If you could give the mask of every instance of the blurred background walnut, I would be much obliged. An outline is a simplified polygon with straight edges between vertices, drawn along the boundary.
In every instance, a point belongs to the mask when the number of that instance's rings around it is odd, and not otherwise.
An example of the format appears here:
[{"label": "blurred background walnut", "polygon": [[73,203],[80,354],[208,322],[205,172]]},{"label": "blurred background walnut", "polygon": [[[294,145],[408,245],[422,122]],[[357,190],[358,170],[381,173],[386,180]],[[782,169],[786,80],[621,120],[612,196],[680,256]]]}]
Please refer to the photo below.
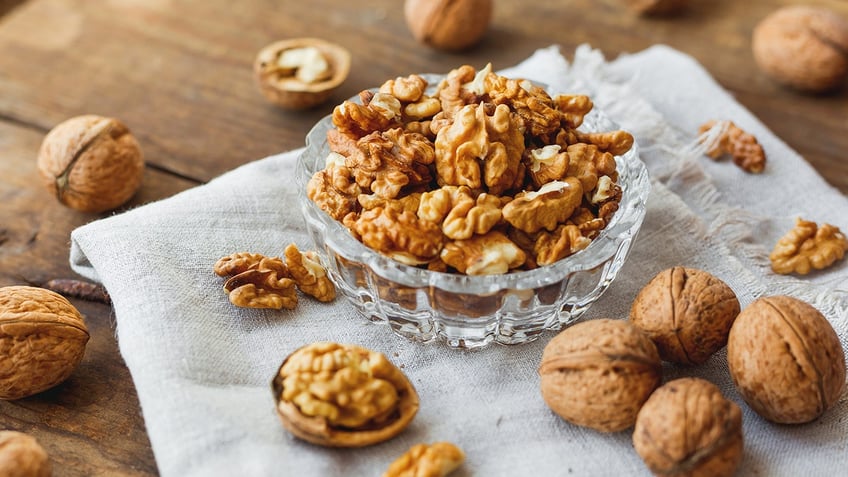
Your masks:
[{"label": "blurred background walnut", "polygon": [[642,15],[665,15],[677,13],[684,9],[688,3],[688,0],[623,0],[626,5],[633,11]]},{"label": "blurred background walnut", "polygon": [[77,309],[66,299],[57,293],[41,288],[26,286],[9,286],[0,288],[0,399],[11,400],[27,397],[46,390],[66,380],[82,361],[89,335],[84,319]]},{"label": "blurred background walnut", "polygon": [[691,476],[728,477],[733,475],[742,459],[743,449],[742,412],[737,405],[723,396],[719,388],[710,382],[699,378],[681,378],[669,382],[657,389],[645,403],[638,415],[633,434],[633,443],[636,451],[654,474],[660,476]]},{"label": "blurred background walnut", "polygon": [[838,400],[844,389],[846,380],[846,366],[845,355],[838,336],[829,322],[817,309],[805,302],[788,296],[770,296],[756,300],[739,314],[731,330],[728,343],[727,358],[732,379],[743,398],[758,414],[773,422],[788,424],[809,422],[819,417]]},{"label": "blurred background walnut", "polygon": [[740,304],[733,290],[721,280],[707,272],[693,268],[673,267],[660,272],[638,293],[631,307],[630,320],[653,340],[663,360],[679,364],[692,365],[702,363],[727,343],[729,331],[740,310]]},{"label": "blurred background walnut", "polygon": [[94,115],[86,115],[71,118],[54,127],[44,138],[37,159],[39,172],[47,188],[63,204],[79,211],[99,213],[119,207],[129,200],[141,185],[144,169],[143,155],[139,144],[126,126],[118,120]]},{"label": "blurred background walnut", "polygon": [[50,477],[52,473],[52,466],[47,453],[34,437],[21,432],[5,430],[0,432],[0,476],[7,477]]},{"label": "blurred background walnut", "polygon": [[414,37],[419,41],[434,48],[453,51],[466,49],[478,43],[485,34],[488,29],[493,9],[493,0],[406,0],[404,6],[404,13],[407,24]]},{"label": "blurred background walnut", "polygon": [[779,9],[766,17],[755,27],[752,38],[752,47],[754,58],[759,68],[775,81],[798,90],[812,92],[822,92],[837,89],[845,84],[848,73],[848,21],[827,8],[793,5]]},{"label": "blurred background walnut", "polygon": [[550,341],[544,349],[539,369],[542,396],[550,408],[563,419],[577,425],[588,427],[604,432],[616,432],[626,429],[635,423],[640,408],[661,382],[662,365],[655,345],[644,333],[627,321],[610,319],[596,319],[575,324],[560,333]]}]

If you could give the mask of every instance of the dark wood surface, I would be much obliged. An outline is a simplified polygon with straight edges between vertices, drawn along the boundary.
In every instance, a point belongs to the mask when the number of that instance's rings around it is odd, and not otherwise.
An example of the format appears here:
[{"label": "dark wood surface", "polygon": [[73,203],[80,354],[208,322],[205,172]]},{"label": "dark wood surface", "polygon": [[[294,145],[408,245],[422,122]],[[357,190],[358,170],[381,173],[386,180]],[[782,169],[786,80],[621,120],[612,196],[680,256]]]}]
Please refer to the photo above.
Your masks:
[{"label": "dark wood surface", "polygon": [[[589,43],[610,58],[663,42],[697,58],[719,82],[844,194],[848,189],[848,87],[829,95],[804,95],[780,87],[762,75],[754,65],[750,47],[751,30],[759,20],[778,7],[799,2],[772,0],[692,0],[686,12],[670,18],[643,18],[628,11],[621,0],[497,1],[491,27],[481,44],[463,53],[438,52],[415,42],[405,24],[400,0],[331,1],[327,0],[107,0],[80,2],[75,0],[0,0],[0,285],[42,284],[53,278],[75,277],[68,264],[69,233],[76,227],[102,216],[77,212],[61,206],[41,187],[34,160],[45,133],[68,117],[90,113],[121,118],[142,144],[147,163],[143,186],[128,207],[160,199],[199,184],[246,162],[302,145],[305,132],[337,102],[391,77],[417,72],[445,72],[461,64],[511,66],[541,47],[558,44],[568,59],[578,44]],[[115,320],[110,305],[74,299],[90,327],[91,339],[81,366],[66,383],[37,396],[0,404],[0,427],[28,432],[37,437],[50,454],[57,475],[157,475],[156,466],[129,371],[125,367],[114,336]],[[254,84],[251,66],[257,50],[274,40],[303,36],[321,37],[348,46],[353,56],[352,74],[328,104],[307,112],[285,112],[265,102]],[[848,2],[837,0],[803,2],[828,7],[848,19]]]}]

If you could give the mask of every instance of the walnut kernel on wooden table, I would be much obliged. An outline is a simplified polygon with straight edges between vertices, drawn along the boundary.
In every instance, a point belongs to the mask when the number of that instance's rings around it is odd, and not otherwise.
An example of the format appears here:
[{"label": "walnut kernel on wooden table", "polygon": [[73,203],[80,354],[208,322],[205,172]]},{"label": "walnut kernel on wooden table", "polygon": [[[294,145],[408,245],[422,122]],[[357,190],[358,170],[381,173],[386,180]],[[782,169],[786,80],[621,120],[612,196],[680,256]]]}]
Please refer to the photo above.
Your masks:
[{"label": "walnut kernel on wooden table", "polygon": [[639,412],[632,437],[634,448],[654,475],[663,476],[714,477],[728,477],[734,475],[743,455],[742,412],[738,405],[724,397],[719,388],[710,382],[699,378],[679,378],[671,381],[658,388],[645,403]]},{"label": "walnut kernel on wooden table", "polygon": [[461,466],[465,458],[463,451],[455,445],[449,442],[437,442],[432,444],[418,444],[413,446],[406,452],[395,460],[384,473],[382,477],[445,477]]},{"label": "walnut kernel on wooden table", "polygon": [[726,345],[729,331],[740,310],[740,304],[734,291],[725,283],[706,271],[683,267],[673,267],[660,272],[640,290],[631,306],[630,317],[632,323],[648,335],[656,345],[662,359],[674,363],[692,365],[703,363],[717,351]]},{"label": "walnut kernel on wooden table", "polygon": [[794,228],[778,240],[769,256],[772,269],[777,274],[789,274],[794,273],[805,275],[814,269],[824,269],[843,259],[848,249],[848,238],[836,227],[829,224],[824,224],[819,227],[815,222],[804,220],[798,217]]},{"label": "walnut kernel on wooden table", "polygon": [[37,161],[40,174],[46,187],[62,204],[80,211],[98,213],[117,208],[127,202],[141,186],[144,169],[144,160],[140,145],[126,126],[117,119],[91,115],[85,115],[71,118],[54,127],[45,137],[39,151]]},{"label": "walnut kernel on wooden table", "polygon": [[389,361],[384,354],[355,345],[346,345],[328,342],[317,342],[299,348],[284,360],[272,382],[272,388],[279,416],[284,427],[295,436],[314,444],[332,447],[361,447],[388,440],[402,431],[413,419],[419,409],[419,397],[412,384],[399,368]]},{"label": "walnut kernel on wooden table", "polygon": [[7,477],[50,477],[52,473],[52,466],[47,453],[34,437],[24,433],[15,431],[4,430],[0,432],[0,476]]},{"label": "walnut kernel on wooden table", "polygon": [[709,132],[714,128],[719,128],[719,136],[710,144],[710,148],[706,151],[706,155],[713,159],[718,159],[725,155],[730,155],[734,163],[746,172],[753,173],[760,173],[764,170],[766,163],[766,156],[764,150],[755,137],[737,126],[731,121],[722,121],[710,120],[699,127],[699,135],[703,135]]},{"label": "walnut kernel on wooden table", "polygon": [[81,362],[89,336],[83,317],[75,307],[62,296],[46,289],[27,286],[9,286],[0,288],[0,399],[11,400],[24,398],[46,390],[66,380]]},{"label": "walnut kernel on wooden table", "polygon": [[258,52],[253,65],[254,75],[260,90],[268,101],[283,108],[298,110],[312,108],[328,100],[332,94],[346,79],[349,73],[351,61],[350,53],[342,46],[317,38],[294,38],[275,42],[264,47]]},{"label": "walnut kernel on wooden table", "polygon": [[777,423],[792,424],[809,422],[819,417],[839,400],[846,384],[846,367],[845,354],[838,336],[826,318],[810,304],[789,296],[770,296],[756,300],[739,314],[731,330],[728,343],[727,357],[730,373],[734,383],[747,404],[764,418]]},{"label": "walnut kernel on wooden table", "polygon": [[814,92],[824,92],[837,89],[845,84],[848,74],[848,21],[829,9],[803,5],[793,5],[778,9],[760,21],[755,28],[752,37],[752,49],[755,62],[763,72],[777,82],[801,91]]},{"label": "walnut kernel on wooden table", "polygon": [[539,369],[542,396],[550,408],[562,418],[574,424],[592,428],[602,432],[617,432],[630,427],[635,423],[638,411],[661,382],[662,364],[655,345],[644,333],[628,321],[611,319],[596,319],[575,324],[561,332],[545,346]]}]

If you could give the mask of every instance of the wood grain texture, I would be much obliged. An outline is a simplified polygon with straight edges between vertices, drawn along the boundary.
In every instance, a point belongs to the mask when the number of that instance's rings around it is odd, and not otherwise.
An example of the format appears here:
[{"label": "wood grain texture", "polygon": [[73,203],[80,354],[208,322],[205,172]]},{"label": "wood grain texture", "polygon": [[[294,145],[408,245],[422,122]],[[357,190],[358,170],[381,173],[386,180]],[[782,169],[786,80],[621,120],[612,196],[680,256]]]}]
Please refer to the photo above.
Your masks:
[{"label": "wood grain texture", "polygon": [[[843,193],[848,192],[848,87],[828,95],[805,95],[783,88],[762,75],[755,66],[750,48],[751,32],[758,21],[780,6],[799,3],[785,0],[691,0],[689,8],[675,17],[650,18],[633,15],[620,0],[497,0],[491,27],[479,46],[463,53],[438,52],[414,41],[405,24],[401,0],[241,0],[104,0],[93,2],[70,0],[0,0],[0,286],[75,276],[68,265],[69,233],[76,227],[104,215],[84,214],[65,208],[49,196],[39,181],[34,161],[42,138],[51,127],[72,116],[90,113],[121,118],[140,140],[148,165],[141,190],[127,207],[165,198],[252,160],[301,146],[308,129],[336,103],[386,79],[415,72],[444,73],[461,64],[511,66],[537,49],[557,43],[569,59],[577,46],[587,42],[611,59],[662,42],[691,55],[742,103]],[[83,364],[67,383],[40,395],[16,402],[0,402],[0,426],[30,432],[42,441],[56,464],[56,475],[156,475],[156,468],[131,380],[114,340],[114,319],[110,306],[74,300],[87,318],[93,335]],[[269,42],[299,36],[316,36],[343,44],[352,51],[352,74],[328,104],[307,112],[286,112],[266,103],[255,85],[251,67],[255,54]],[[803,3],[828,7],[848,19],[848,3],[841,0],[810,0]]]}]

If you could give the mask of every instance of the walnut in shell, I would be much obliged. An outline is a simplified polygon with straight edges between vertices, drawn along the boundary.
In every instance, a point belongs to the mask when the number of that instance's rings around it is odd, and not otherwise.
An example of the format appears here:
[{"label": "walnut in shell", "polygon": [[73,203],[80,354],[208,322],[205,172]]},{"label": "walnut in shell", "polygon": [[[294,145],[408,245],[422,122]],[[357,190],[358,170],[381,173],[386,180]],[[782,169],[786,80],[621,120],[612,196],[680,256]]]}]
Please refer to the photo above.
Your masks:
[{"label": "walnut in shell", "polygon": [[293,38],[272,43],[261,49],[255,59],[253,67],[255,77],[261,92],[269,102],[284,108],[298,110],[312,108],[328,100],[332,94],[346,79],[350,71],[351,57],[349,51],[340,45],[316,38]]},{"label": "walnut in shell", "polygon": [[576,324],[561,332],[548,343],[544,350],[539,370],[541,378],[541,390],[544,400],[555,413],[571,423],[605,432],[622,431],[635,423],[638,411],[661,381],[661,362],[656,347],[646,335],[628,321],[609,319],[597,319]]},{"label": "walnut in shell", "polygon": [[752,38],[752,47],[754,58],[760,69],[777,82],[802,91],[817,92],[832,90],[844,85],[848,72],[848,22],[833,11],[823,8],[800,5],[782,7],[765,18],[755,27]]},{"label": "walnut in shell", "polygon": [[739,406],[724,397],[718,387],[708,381],[698,378],[681,378],[669,382],[657,389],[645,403],[638,415],[633,434],[633,443],[636,451],[654,474],[660,476],[721,477],[733,475],[741,460],[743,453],[742,414]]},{"label": "walnut in shell", "polygon": [[50,477],[52,473],[52,466],[47,453],[34,437],[21,432],[5,430],[0,432],[0,475],[7,477]]},{"label": "walnut in shell", "polygon": [[80,211],[98,213],[117,208],[125,203],[135,194],[142,182],[144,167],[143,155],[139,144],[126,126],[117,119],[91,115],[83,115],[66,120],[55,127],[45,136],[38,154],[38,169],[46,187],[62,204]]},{"label": "walnut in shell", "polygon": [[634,325],[643,330],[655,343],[663,360],[680,364],[690,365],[702,363],[726,344],[729,331],[740,310],[740,305],[734,291],[719,279],[707,272],[692,268],[674,267],[660,272],[641,290],[632,304],[630,318]]},{"label": "walnut in shell", "polygon": [[11,400],[23,398],[51,388],[68,378],[76,368],[82,359],[89,336],[84,320],[76,308],[62,296],[46,289],[27,286],[10,286],[0,288],[0,399]]},{"label": "walnut in shell", "polygon": [[390,439],[402,431],[416,415],[419,405],[418,393],[404,374],[382,354],[356,345],[346,345],[328,342],[317,342],[298,349],[284,360],[272,382],[272,389],[283,426],[294,435],[313,444],[334,447],[362,447]]},{"label": "walnut in shell", "polygon": [[467,49],[480,41],[487,31],[493,10],[493,0],[406,0],[404,6],[404,13],[407,24],[414,37],[419,41],[434,48],[451,51]]},{"label": "walnut in shell", "polygon": [[789,296],[771,296],[758,299],[740,313],[730,331],[727,360],[733,381],[746,403],[763,417],[774,422],[788,424],[809,422],[819,417],[839,399],[846,383],[846,366],[845,355],[837,335],[828,321],[816,308],[805,302]]}]

